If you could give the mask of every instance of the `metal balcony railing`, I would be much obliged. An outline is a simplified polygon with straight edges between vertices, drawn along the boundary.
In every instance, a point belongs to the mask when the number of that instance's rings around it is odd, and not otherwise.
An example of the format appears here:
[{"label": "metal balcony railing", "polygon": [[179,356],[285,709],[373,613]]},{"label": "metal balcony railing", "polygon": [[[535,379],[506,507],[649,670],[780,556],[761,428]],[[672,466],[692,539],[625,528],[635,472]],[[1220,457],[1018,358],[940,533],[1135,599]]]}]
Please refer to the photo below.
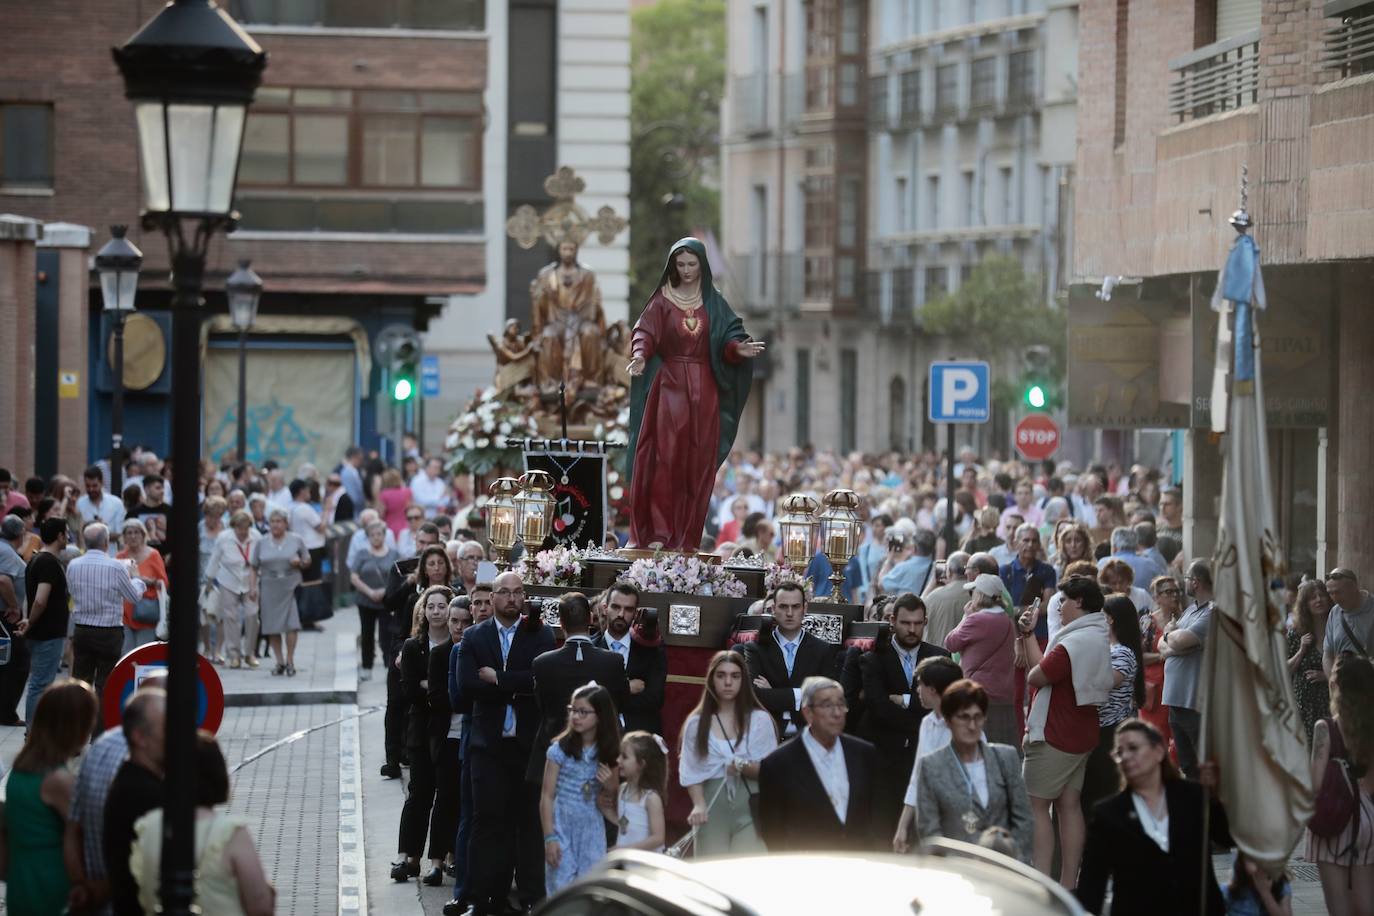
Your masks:
[{"label": "metal balcony railing", "polygon": [[1366,2],[1357,3],[1326,3],[1327,15],[1341,15],[1340,24],[1325,31],[1325,46],[1321,54],[1320,66],[1324,69],[1337,70],[1343,78],[1374,72],[1374,3]]},{"label": "metal balcony railing", "polygon": [[1242,107],[1256,102],[1259,82],[1259,30],[1255,29],[1232,38],[1203,47],[1170,62],[1170,70],[1177,74],[1169,92],[1169,112],[1183,122]]},{"label": "metal balcony railing", "polygon": [[774,72],[757,72],[730,78],[728,97],[730,122],[728,128],[731,136],[744,137],[765,135],[780,130],[793,131],[801,121],[804,89],[801,74],[785,74],[780,77]]},{"label": "metal balcony railing", "polygon": [[732,254],[727,256],[728,273],[725,284],[727,296],[732,306],[742,314],[758,315],[781,312],[791,314],[798,311],[803,294],[803,262],[801,253]]}]

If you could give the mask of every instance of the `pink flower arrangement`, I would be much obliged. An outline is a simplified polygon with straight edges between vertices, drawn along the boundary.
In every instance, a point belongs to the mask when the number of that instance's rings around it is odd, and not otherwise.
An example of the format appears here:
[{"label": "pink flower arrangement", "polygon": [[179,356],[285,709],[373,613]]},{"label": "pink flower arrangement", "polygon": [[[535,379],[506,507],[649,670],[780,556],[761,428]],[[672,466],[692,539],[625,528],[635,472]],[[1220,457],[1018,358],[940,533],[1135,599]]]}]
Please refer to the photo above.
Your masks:
[{"label": "pink flower arrangement", "polygon": [[808,601],[814,597],[814,583],[811,577],[802,576],[785,564],[775,563],[765,567],[764,586],[765,593],[771,593],[777,586],[786,582],[796,583],[802,585]]},{"label": "pink flower arrangement", "polygon": [[581,586],[584,567],[584,553],[577,549],[564,546],[559,546],[541,551],[532,556],[526,553],[516,565],[515,571],[519,573],[526,584],[544,586]]}]

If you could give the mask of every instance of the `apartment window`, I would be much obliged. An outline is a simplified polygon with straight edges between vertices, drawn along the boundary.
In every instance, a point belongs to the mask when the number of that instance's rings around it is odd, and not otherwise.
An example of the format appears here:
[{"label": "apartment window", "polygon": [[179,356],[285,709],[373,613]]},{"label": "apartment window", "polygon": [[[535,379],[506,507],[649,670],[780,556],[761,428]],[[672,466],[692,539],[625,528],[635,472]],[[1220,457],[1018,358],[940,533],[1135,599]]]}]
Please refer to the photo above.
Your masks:
[{"label": "apartment window", "polygon": [[919,70],[910,70],[902,73],[900,77],[900,119],[903,124],[910,125],[918,121],[920,113],[920,96],[921,86]]},{"label": "apartment window", "polygon": [[856,295],[855,281],[857,265],[854,257],[845,256],[836,258],[835,263],[835,289],[836,297],[840,299],[852,300]]},{"label": "apartment window", "polygon": [[843,178],[840,182],[840,190],[838,202],[838,246],[842,248],[852,248],[857,245],[858,235],[860,185],[858,178]]},{"label": "apartment window", "polygon": [[914,305],[913,280],[913,273],[911,267],[904,266],[893,269],[892,277],[893,315],[909,314]]},{"label": "apartment window", "polygon": [[1013,53],[1008,56],[1008,76],[1007,97],[1010,102],[1021,102],[1032,100],[1035,94],[1034,83],[1034,51],[1027,50]]},{"label": "apartment window", "polygon": [[971,75],[971,106],[976,107],[990,107],[995,104],[996,96],[997,59],[990,56],[976,59],[972,62]]},{"label": "apartment window", "polygon": [[838,105],[845,107],[852,107],[857,105],[859,101],[859,87],[861,72],[858,64],[850,63],[840,64],[839,70]]},{"label": "apartment window", "polygon": [[855,55],[861,52],[862,17],[862,9],[858,0],[842,0],[841,12],[839,54],[844,55]]},{"label": "apartment window", "polygon": [[811,0],[806,6],[806,95],[805,102],[807,111],[822,111],[832,108],[834,96],[834,59],[837,43],[836,0]]},{"label": "apartment window", "polygon": [[1124,142],[1126,129],[1128,68],[1128,28],[1129,0],[1117,0],[1115,40],[1114,101],[1114,145],[1119,146]]},{"label": "apartment window", "polygon": [[950,63],[936,67],[936,85],[935,106],[937,114],[945,115],[955,113],[958,108],[958,63]]},{"label": "apartment window", "polygon": [[975,268],[973,264],[969,263],[965,263],[960,265],[960,286],[962,287],[970,281],[973,275]]},{"label": "apartment window", "polygon": [[963,207],[964,225],[972,227],[979,224],[976,191],[975,173],[971,170],[965,170],[961,176],[961,194]]},{"label": "apartment window", "polygon": [[54,183],[53,108],[49,104],[3,103],[0,107],[0,186],[17,189],[51,189]]},{"label": "apartment window", "polygon": [[749,282],[751,292],[761,300],[768,295],[769,275],[766,252],[769,248],[769,222],[768,189],[766,185],[759,184],[752,187],[752,211],[751,215],[753,256],[750,261],[751,266]]},{"label": "apartment window", "polygon": [[1016,222],[1014,185],[1012,168],[1008,166],[999,167],[998,173],[999,177],[998,181],[1000,190],[1000,215],[1002,224],[1009,225]]},{"label": "apartment window", "polygon": [[804,246],[809,249],[833,246],[834,236],[834,218],[833,179],[827,176],[811,176],[806,179],[804,193],[804,217],[805,223]]},{"label": "apartment window", "polygon": [[833,260],[829,255],[805,256],[804,263],[804,297],[807,301],[818,302],[827,302],[831,299],[833,290]]},{"label": "apartment window", "polygon": [[908,231],[910,227],[909,190],[907,177],[895,177],[894,186],[895,220],[895,231],[900,232]]},{"label": "apartment window", "polygon": [[927,181],[927,219],[925,228],[931,231],[938,230],[940,226],[940,180],[938,176],[928,176]]},{"label": "apartment window", "polygon": [[425,91],[262,88],[246,125],[239,179],[240,186],[254,186],[476,190],[480,188],[481,108],[480,93]]},{"label": "apartment window", "polygon": [[425,30],[482,30],[485,26],[485,0],[231,0],[229,7],[234,20],[248,24],[302,26],[320,26],[342,28],[405,28]]},{"label": "apartment window", "polygon": [[881,74],[870,78],[868,107],[870,123],[879,128],[887,128],[889,123],[888,110],[888,74]]},{"label": "apartment window", "polygon": [[857,395],[858,379],[857,352],[852,348],[841,348],[840,356],[840,451],[846,454],[855,450],[857,441]]},{"label": "apartment window", "polygon": [[930,302],[936,300],[947,294],[948,290],[948,275],[947,268],[942,266],[927,267],[924,272],[924,302]]},{"label": "apartment window", "polygon": [[810,393],[811,367],[811,351],[807,348],[798,348],[796,352],[796,410],[795,421],[796,443],[803,446],[809,444],[811,436],[810,425],[811,401]]}]

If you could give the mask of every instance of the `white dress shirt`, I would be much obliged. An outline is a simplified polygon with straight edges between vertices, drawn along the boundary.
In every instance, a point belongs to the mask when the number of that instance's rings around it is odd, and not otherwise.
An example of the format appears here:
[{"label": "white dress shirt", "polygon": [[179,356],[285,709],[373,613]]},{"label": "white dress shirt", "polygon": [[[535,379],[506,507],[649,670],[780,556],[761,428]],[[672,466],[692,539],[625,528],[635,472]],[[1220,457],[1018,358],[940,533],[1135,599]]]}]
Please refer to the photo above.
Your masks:
[{"label": "white dress shirt", "polygon": [[102,498],[98,504],[91,500],[89,496],[84,494],[78,500],[76,506],[84,524],[99,522],[105,524],[110,530],[112,538],[120,533],[126,514],[125,508],[121,500],[106,492],[102,492]]},{"label": "white dress shirt", "polygon": [[831,748],[827,749],[811,734],[809,726],[801,732],[801,739],[831,803],[837,817],[842,824],[846,822],[850,790],[842,743],[837,736]]},{"label": "white dress shirt", "polygon": [[631,635],[628,631],[620,640],[616,640],[607,633],[605,638],[607,647],[612,651],[615,651],[622,659],[623,664],[627,667],[629,659]]},{"label": "white dress shirt", "polygon": [[409,483],[414,503],[424,509],[426,518],[432,519],[437,514],[439,507],[443,505],[447,492],[447,484],[442,477],[430,478],[426,470],[421,470],[413,477]]}]

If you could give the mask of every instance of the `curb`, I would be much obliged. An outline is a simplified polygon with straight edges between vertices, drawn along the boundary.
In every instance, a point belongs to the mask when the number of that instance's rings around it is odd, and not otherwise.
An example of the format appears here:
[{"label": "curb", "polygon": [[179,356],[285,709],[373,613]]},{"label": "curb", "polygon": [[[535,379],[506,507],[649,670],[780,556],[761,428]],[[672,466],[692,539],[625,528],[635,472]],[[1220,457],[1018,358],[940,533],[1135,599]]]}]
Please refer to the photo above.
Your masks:
[{"label": "curb", "polygon": [[[334,679],[332,689],[290,689],[225,692],[225,707],[252,707],[306,705],[356,705],[358,698],[358,686],[356,656],[357,638],[355,634],[336,633],[335,639]],[[282,684],[283,678],[273,678],[263,685]]]}]

